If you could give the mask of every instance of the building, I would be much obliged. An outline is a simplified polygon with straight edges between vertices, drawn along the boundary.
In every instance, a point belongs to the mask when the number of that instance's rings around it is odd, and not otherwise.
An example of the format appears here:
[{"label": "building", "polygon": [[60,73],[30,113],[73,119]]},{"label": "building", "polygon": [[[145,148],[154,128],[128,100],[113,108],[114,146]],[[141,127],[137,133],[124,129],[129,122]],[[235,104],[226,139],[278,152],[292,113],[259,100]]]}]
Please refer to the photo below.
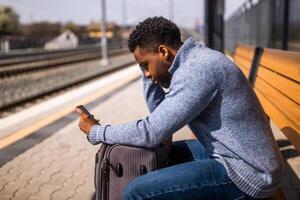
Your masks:
[{"label": "building", "polygon": [[71,31],[69,30],[65,30],[64,32],[50,41],[45,44],[44,47],[45,49],[50,50],[59,49],[72,48],[76,48],[78,45],[78,39],[76,35]]}]

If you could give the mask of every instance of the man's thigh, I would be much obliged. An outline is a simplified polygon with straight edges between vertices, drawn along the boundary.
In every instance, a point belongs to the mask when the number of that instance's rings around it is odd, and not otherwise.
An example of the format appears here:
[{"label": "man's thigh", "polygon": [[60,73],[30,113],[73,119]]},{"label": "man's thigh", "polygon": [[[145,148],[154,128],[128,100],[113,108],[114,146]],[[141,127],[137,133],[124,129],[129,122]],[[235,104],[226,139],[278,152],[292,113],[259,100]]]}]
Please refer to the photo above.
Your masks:
[{"label": "man's thigh", "polygon": [[201,142],[196,139],[192,139],[194,140],[186,140],[176,141],[172,143],[172,148],[170,156],[171,165],[174,165],[186,162],[190,162],[196,160],[209,159],[209,157],[204,147]]},{"label": "man's thigh", "polygon": [[175,200],[180,199],[184,200],[217,199],[241,199],[246,198],[243,192],[238,189],[231,181],[222,165],[213,159],[206,159],[202,160],[197,160],[190,162],[180,164],[155,171],[139,177],[132,181],[124,190],[124,200],[137,200],[148,199],[154,200],[158,199],[160,200],[169,199]]}]

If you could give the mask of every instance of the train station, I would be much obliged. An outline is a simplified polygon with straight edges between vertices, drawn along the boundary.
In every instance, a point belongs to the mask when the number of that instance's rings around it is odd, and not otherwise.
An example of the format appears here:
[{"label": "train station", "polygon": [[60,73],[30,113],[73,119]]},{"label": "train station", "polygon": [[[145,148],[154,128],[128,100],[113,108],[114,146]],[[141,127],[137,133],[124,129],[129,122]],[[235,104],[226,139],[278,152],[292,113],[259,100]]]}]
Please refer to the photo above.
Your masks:
[{"label": "train station", "polygon": [[300,196],[300,13],[300,2],[295,0],[172,0],[156,1],[114,0],[72,1],[68,0],[52,1],[19,1],[1,0],[0,5],[0,192],[0,200],[83,200],[184,199],[189,200],[242,199],[299,200]]}]

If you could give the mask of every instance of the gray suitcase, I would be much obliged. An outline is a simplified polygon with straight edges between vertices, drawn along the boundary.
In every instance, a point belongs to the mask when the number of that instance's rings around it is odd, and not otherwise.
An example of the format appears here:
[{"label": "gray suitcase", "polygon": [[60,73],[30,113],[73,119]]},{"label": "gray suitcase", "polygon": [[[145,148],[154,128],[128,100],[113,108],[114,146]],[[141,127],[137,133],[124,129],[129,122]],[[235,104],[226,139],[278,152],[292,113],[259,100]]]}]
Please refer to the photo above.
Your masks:
[{"label": "gray suitcase", "polygon": [[106,144],[102,144],[99,150],[96,155],[95,162],[95,174],[94,178],[95,186],[95,192],[90,199],[95,200],[121,200],[123,190],[129,182],[133,180],[136,177],[157,169],[162,168],[168,165],[168,157],[171,150],[172,140],[171,136],[166,142],[153,149],[144,148],[128,146],[117,144],[112,145]]}]

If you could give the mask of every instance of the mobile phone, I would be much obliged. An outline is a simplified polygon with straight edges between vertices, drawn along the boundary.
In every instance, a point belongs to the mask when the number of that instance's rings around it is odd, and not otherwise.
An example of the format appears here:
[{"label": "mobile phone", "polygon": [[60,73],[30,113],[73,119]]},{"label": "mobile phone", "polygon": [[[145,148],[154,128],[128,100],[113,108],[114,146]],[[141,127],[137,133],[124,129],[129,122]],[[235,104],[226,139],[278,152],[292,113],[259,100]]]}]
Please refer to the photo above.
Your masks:
[{"label": "mobile phone", "polygon": [[85,113],[86,114],[90,117],[95,117],[82,105],[80,105],[76,107],[76,109],[78,112],[78,113],[82,114],[80,113]]},{"label": "mobile phone", "polygon": [[83,105],[80,105],[76,107],[76,112],[80,113],[78,114],[84,113],[88,115],[88,117],[89,117],[95,121],[97,123],[99,123],[94,117]]}]

